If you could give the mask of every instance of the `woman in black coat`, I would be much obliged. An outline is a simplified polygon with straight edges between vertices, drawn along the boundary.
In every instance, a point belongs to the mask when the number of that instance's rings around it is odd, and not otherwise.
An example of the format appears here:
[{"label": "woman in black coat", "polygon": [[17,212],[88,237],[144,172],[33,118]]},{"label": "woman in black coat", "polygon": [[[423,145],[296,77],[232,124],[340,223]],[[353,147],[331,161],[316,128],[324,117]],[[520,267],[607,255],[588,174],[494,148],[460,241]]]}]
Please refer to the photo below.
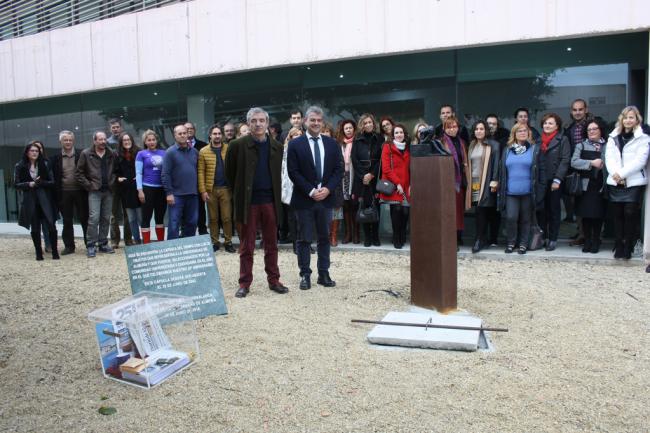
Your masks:
[{"label": "woman in black coat", "polygon": [[19,213],[19,225],[30,230],[36,254],[36,260],[43,260],[43,252],[41,244],[41,224],[45,225],[50,237],[53,259],[59,259],[57,244],[57,236],[55,224],[55,209],[51,191],[54,186],[53,175],[38,146],[32,143],[26,146],[21,161],[15,165],[14,176],[15,187],[22,192],[22,200]]},{"label": "woman in black coat", "polygon": [[[383,142],[383,137],[377,133],[377,125],[373,115],[365,113],[361,115],[358,124],[358,131],[353,143],[351,157],[354,176],[352,191],[354,198],[363,201],[363,207],[368,207],[374,204],[379,212],[378,200],[375,191],[379,173],[381,154]],[[368,247],[372,245],[380,246],[379,233],[379,221],[363,224],[364,234],[364,246]]]},{"label": "woman in black coat", "polygon": [[543,116],[541,123],[543,130],[541,137],[541,150],[545,158],[546,188],[544,198],[544,208],[537,213],[538,224],[543,231],[546,241],[546,251],[555,251],[561,220],[561,200],[562,192],[561,185],[569,169],[571,157],[571,147],[568,138],[561,132],[562,122],[560,117],[554,113],[548,113]]},{"label": "woman in black coat", "polygon": [[114,170],[118,187],[118,193],[122,203],[122,207],[126,210],[128,221],[134,241],[138,244],[141,244],[140,231],[140,227],[142,218],[141,209],[141,203],[138,197],[138,192],[136,182],[135,159],[139,149],[136,145],[132,135],[125,132],[120,135],[118,139],[117,152],[117,158]]},{"label": "woman in black coat", "polygon": [[500,160],[499,143],[493,140],[487,139],[488,127],[485,121],[479,120],[472,127],[472,139],[470,143],[467,157],[468,163],[467,169],[471,179],[470,187],[466,191],[466,203],[470,203],[476,213],[476,237],[472,250],[474,254],[489,245],[486,237],[488,224],[494,227],[496,220],[496,206],[499,175],[499,164]]},{"label": "woman in black coat", "polygon": [[589,120],[586,125],[587,137],[583,142],[577,143],[571,161],[571,167],[580,174],[582,193],[575,198],[575,214],[582,218],[582,229],[585,241],[582,249],[582,253],[598,253],[601,241],[600,237],[607,204],[604,194],[606,188],[604,174],[605,128],[604,124],[598,120]]}]

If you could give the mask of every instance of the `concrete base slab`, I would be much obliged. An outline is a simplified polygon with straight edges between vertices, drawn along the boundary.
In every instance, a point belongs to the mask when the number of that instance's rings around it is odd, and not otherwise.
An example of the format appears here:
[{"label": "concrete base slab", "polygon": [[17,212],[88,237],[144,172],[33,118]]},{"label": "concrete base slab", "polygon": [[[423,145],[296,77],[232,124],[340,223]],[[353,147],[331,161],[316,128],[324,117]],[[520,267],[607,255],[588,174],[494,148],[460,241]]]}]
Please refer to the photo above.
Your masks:
[{"label": "concrete base slab", "polygon": [[[375,344],[434,349],[470,351],[477,351],[480,346],[480,331],[414,327],[402,326],[376,325],[369,333],[367,337],[370,342]],[[390,312],[381,320],[384,321],[423,324],[463,326],[478,327],[482,326],[482,320],[476,317],[464,314],[443,315],[433,311],[421,309],[417,312]],[[483,335],[483,345],[489,345]]]}]

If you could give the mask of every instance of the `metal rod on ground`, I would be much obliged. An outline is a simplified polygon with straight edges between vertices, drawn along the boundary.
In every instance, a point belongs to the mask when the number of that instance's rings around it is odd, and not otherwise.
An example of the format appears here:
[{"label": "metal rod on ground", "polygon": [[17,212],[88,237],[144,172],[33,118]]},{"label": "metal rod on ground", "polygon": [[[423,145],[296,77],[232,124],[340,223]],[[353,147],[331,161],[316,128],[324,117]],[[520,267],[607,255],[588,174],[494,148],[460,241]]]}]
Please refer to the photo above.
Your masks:
[{"label": "metal rod on ground", "polygon": [[357,319],[352,319],[351,322],[354,323],[360,323],[373,324],[393,326],[408,326],[413,327],[434,328],[451,329],[462,330],[483,331],[504,332],[508,332],[508,328],[501,328],[479,327],[462,326],[448,325],[436,325],[427,323],[423,324],[416,323],[394,322],[389,322],[369,320]]}]

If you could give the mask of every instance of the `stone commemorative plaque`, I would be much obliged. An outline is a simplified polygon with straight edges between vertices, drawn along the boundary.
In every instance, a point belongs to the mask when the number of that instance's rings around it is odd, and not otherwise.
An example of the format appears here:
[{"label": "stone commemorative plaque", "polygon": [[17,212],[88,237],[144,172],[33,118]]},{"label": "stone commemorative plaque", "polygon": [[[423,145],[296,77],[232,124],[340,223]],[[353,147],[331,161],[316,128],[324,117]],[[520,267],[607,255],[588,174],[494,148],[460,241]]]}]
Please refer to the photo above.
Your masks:
[{"label": "stone commemorative plaque", "polygon": [[228,314],[223,294],[218,270],[209,235],[196,236],[127,247],[125,255],[133,294],[143,291],[147,291],[187,296],[192,298],[193,302],[192,312],[194,319],[204,318],[209,315],[219,315]]}]

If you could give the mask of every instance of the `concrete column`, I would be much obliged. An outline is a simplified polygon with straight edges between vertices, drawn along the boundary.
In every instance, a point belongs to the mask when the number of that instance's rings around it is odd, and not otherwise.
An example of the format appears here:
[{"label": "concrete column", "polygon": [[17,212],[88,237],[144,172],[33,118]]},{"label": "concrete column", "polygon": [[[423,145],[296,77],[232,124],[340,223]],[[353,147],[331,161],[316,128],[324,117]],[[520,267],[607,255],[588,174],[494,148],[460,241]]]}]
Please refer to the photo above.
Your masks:
[{"label": "concrete column", "polygon": [[195,124],[196,128],[196,137],[201,140],[208,142],[207,132],[209,128],[214,122],[214,105],[211,97],[204,95],[188,95],[187,100],[187,117],[189,121]]}]

